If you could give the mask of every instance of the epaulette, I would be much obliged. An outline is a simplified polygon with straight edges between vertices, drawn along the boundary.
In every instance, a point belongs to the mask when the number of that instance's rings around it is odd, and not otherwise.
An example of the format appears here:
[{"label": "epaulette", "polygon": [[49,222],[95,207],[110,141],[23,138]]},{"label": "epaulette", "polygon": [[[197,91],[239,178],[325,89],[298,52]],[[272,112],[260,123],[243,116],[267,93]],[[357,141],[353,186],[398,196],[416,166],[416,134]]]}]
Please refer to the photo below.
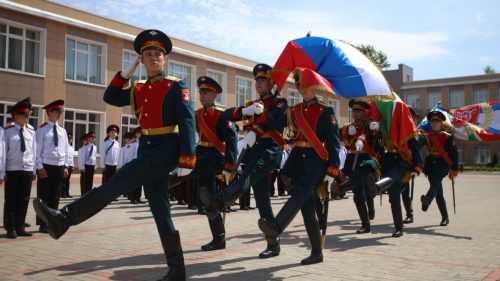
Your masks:
[{"label": "epaulette", "polygon": [[48,122],[45,122],[38,127],[41,128],[48,124]]},{"label": "epaulette", "polygon": [[136,79],[135,84],[145,84],[147,80],[137,80]]},{"label": "epaulette", "polygon": [[448,137],[452,136],[452,134],[446,131],[441,132],[446,135]]},{"label": "epaulette", "polygon": [[165,76],[164,80],[165,79],[166,80],[170,80],[176,82],[178,82],[183,79],[173,76]]},{"label": "epaulette", "polygon": [[222,112],[226,110],[223,108],[224,107],[218,106],[216,105],[215,108],[215,110]]},{"label": "epaulette", "polygon": [[324,107],[328,107],[328,106],[324,101],[318,100],[317,103],[318,104]]},{"label": "epaulette", "polygon": [[8,129],[16,126],[14,124],[10,124],[5,127],[4,128],[4,129]]}]

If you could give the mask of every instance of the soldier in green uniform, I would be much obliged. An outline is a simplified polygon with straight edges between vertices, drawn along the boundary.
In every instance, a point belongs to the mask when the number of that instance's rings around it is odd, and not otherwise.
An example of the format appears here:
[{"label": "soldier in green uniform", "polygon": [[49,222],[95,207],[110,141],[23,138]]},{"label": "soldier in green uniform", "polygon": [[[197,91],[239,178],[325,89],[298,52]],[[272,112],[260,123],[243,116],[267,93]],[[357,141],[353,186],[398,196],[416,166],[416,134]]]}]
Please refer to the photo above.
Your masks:
[{"label": "soldier in green uniform", "polygon": [[177,168],[178,175],[188,175],[195,166],[195,116],[189,92],[182,80],[172,77],[167,77],[162,70],[167,54],[173,49],[169,37],[159,30],[145,30],[135,38],[134,47],[147,71],[148,77],[147,81],[136,81],[132,87],[124,88],[139,63],[139,59],[133,62],[127,71],[117,73],[104,93],[104,102],[116,106],[125,106],[129,105],[138,118],[143,129],[138,150],[138,157],[125,165],[105,184],[92,190],[84,196],[59,210],[50,209],[39,199],[34,200],[35,211],[48,226],[49,234],[56,239],[63,235],[70,226],[79,224],[96,214],[114,199],[134,189],[142,184],[161,239],[169,270],[161,280],[186,280],[186,273],[179,233],[175,229],[171,218],[170,205],[166,192],[169,172]]},{"label": "soldier in green uniform", "polygon": [[452,135],[444,131],[442,127],[443,123],[446,119],[444,114],[439,111],[432,111],[427,114],[427,119],[431,125],[432,131],[427,133],[420,133],[419,139],[419,143],[427,146],[429,153],[425,160],[424,168],[423,172],[428,178],[430,184],[430,188],[426,194],[421,196],[422,210],[426,212],[435,196],[436,202],[442,218],[440,225],[445,226],[449,224],[449,218],[446,203],[443,192],[442,181],[447,174],[453,182],[458,172],[458,152]]}]

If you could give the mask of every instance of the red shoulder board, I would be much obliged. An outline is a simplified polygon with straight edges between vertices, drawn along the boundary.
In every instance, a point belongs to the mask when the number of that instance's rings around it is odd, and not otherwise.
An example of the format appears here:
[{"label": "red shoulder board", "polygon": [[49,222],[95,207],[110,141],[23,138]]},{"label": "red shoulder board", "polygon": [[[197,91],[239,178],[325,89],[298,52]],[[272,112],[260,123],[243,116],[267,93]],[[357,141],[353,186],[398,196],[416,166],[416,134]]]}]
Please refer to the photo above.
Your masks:
[{"label": "red shoulder board", "polygon": [[9,124],[9,125],[4,128],[4,129],[8,129],[13,127],[16,125],[12,124]]},{"label": "red shoulder board", "polygon": [[187,103],[190,102],[190,97],[189,90],[187,89],[182,89],[181,94],[182,92],[182,98],[183,102]]},{"label": "red shoulder board", "polygon": [[40,128],[45,127],[43,126],[47,125],[47,122],[46,122],[42,124],[38,127]]}]

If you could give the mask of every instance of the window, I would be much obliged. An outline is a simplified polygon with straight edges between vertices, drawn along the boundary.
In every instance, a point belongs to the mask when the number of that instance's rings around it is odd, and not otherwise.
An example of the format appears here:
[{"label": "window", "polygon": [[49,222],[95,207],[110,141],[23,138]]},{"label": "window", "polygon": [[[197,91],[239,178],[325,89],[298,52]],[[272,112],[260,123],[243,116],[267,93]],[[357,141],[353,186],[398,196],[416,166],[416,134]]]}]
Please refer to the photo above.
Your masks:
[{"label": "window", "polygon": [[486,87],[474,87],[473,90],[473,104],[481,103],[490,101],[489,100],[489,95],[488,88]]},{"label": "window", "polygon": [[87,83],[103,85],[105,84],[105,60],[106,48],[104,44],[71,37],[66,37],[66,74],[65,76],[67,80],[79,81]]},{"label": "window", "polygon": [[45,37],[46,31],[25,25],[4,22],[0,22],[0,69],[10,70],[36,74],[43,75],[44,69]]},{"label": "window", "polygon": [[500,100],[500,84],[497,88],[497,101]]},{"label": "window", "polygon": [[[0,125],[3,126],[7,125],[8,123],[12,122],[12,118],[10,113],[9,112],[12,107],[15,103],[1,103],[0,101]],[[32,106],[32,113],[29,119],[29,124],[32,125],[35,130],[41,125],[42,116],[41,118],[40,114],[43,112],[40,106]]]},{"label": "window", "polygon": [[439,92],[428,92],[428,101],[427,106],[428,104],[428,109],[431,109],[439,103],[441,102],[441,93]]},{"label": "window", "polygon": [[488,146],[484,145],[476,145],[474,146],[475,150],[475,153],[474,158],[475,164],[486,164],[490,162],[490,151]]},{"label": "window", "polygon": [[451,90],[449,94],[449,107],[452,108],[457,108],[462,107],[465,105],[464,98],[464,92],[461,88],[460,90]]},{"label": "window", "polygon": [[340,115],[339,110],[340,112],[340,102],[337,100],[330,98],[328,98],[328,103],[327,101],[328,106],[332,107],[334,111],[336,118],[338,119]]},{"label": "window", "polygon": [[104,113],[96,113],[85,111],[80,111],[68,109],[64,109],[64,128],[69,132],[73,132],[73,142],[76,151],[81,145],[79,142],[80,137],[85,134],[91,131],[95,132],[96,136],[95,144],[99,152],[99,148],[101,141],[101,120],[103,120]]},{"label": "window", "polygon": [[236,106],[241,106],[245,103],[244,102],[248,100],[252,100],[253,95],[252,90],[252,80],[250,79],[240,77],[236,77],[236,90],[235,88],[236,96]]},{"label": "window", "polygon": [[186,88],[189,90],[190,96],[192,101],[194,102],[196,96],[193,87],[194,83],[193,80],[194,78],[193,73],[195,73],[194,66],[186,64],[176,62],[172,61],[168,61],[168,75],[176,77],[181,79],[184,80]]},{"label": "window", "polygon": [[288,89],[287,94],[287,98],[288,104],[289,106],[293,106],[299,103],[300,103],[300,96],[297,90],[292,89]]},{"label": "window", "polygon": [[226,104],[226,90],[224,90],[228,87],[226,85],[227,77],[226,73],[214,70],[208,69],[207,72],[207,76],[213,79],[219,83],[222,89],[222,93],[217,95],[215,102],[216,104],[225,106]]},{"label": "window", "polygon": [[133,132],[132,131],[139,126],[138,121],[138,119],[131,115],[124,115],[122,114],[121,118],[122,122],[121,127],[121,133],[122,137],[125,133],[129,132]]},{"label": "window", "polygon": [[[127,50],[123,50],[122,55],[122,70],[124,70],[128,69],[129,65],[137,58],[137,54],[133,51]],[[132,75],[132,76],[129,82],[129,86],[134,81],[139,80],[143,80],[147,79],[147,74],[144,65],[141,63],[136,69]]]},{"label": "window", "polygon": [[406,97],[406,104],[415,110],[419,108],[420,100],[420,96],[416,94],[407,94]]}]

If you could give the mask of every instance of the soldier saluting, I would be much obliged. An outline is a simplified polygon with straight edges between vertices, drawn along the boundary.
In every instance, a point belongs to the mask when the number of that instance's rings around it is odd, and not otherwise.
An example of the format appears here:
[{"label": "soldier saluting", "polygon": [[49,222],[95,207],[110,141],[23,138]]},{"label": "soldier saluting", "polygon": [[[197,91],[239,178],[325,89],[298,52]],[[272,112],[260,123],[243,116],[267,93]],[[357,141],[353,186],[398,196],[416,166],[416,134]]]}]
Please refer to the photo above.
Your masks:
[{"label": "soldier saluting", "polygon": [[442,217],[440,225],[445,226],[449,224],[449,220],[446,203],[443,193],[442,180],[448,174],[450,179],[453,181],[457,175],[458,169],[458,153],[454,141],[454,137],[450,134],[444,131],[442,127],[443,123],[446,119],[444,114],[439,111],[432,111],[427,114],[427,119],[430,123],[432,131],[427,133],[420,133],[419,138],[419,144],[428,146],[429,155],[426,157],[423,171],[428,178],[430,187],[426,195],[421,195],[422,211],[426,212],[435,196],[437,205]]},{"label": "soldier saluting", "polygon": [[[138,149],[138,157],[125,165],[105,184],[92,190],[84,196],[59,210],[50,209],[39,199],[35,199],[34,204],[36,213],[47,223],[49,232],[53,238],[57,239],[65,233],[70,226],[79,224],[97,213],[114,199],[138,186],[143,185],[160,237],[169,269],[168,273],[160,280],[186,280],[186,274],[179,232],[175,230],[171,217],[169,200],[165,191],[169,173],[178,167],[178,175],[188,175],[196,165],[194,112],[188,89],[181,79],[166,76],[162,69],[166,59],[172,48],[171,41],[167,35],[158,30],[145,30],[136,37],[133,47],[140,56],[126,71],[117,73],[104,93],[104,102],[116,106],[131,106],[132,112],[136,115],[143,130]],[[148,76],[147,81],[136,81],[131,88],[123,89],[139,63],[139,59],[145,66]]]}]

